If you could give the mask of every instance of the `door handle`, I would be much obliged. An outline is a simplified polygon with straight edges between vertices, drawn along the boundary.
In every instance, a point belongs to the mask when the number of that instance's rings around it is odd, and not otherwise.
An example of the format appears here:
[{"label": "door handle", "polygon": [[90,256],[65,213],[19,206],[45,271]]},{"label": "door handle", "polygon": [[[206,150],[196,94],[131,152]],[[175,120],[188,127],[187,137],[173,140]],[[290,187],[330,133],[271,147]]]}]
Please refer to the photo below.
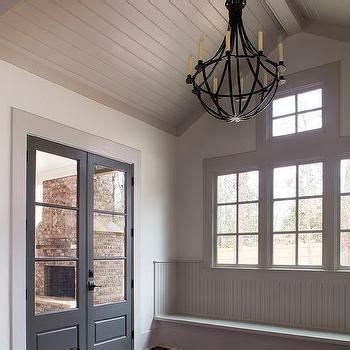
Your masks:
[{"label": "door handle", "polygon": [[95,288],[100,288],[103,286],[101,285],[95,285],[95,283],[93,281],[89,280],[87,284],[87,287],[89,291],[94,291]]}]

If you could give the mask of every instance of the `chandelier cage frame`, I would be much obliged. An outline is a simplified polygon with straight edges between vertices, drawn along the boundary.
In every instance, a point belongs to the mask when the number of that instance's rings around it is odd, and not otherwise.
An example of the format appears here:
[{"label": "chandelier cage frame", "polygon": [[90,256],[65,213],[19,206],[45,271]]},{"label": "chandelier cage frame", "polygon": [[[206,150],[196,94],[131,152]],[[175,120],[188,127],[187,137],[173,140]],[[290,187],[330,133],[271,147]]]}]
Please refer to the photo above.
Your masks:
[{"label": "chandelier cage frame", "polygon": [[[225,5],[229,13],[228,30],[229,34],[230,50],[226,50],[228,38],[224,38],[219,48],[213,57],[208,60],[204,61],[199,58],[194,74],[188,74],[186,80],[186,84],[192,84],[193,88],[192,92],[197,96],[205,111],[216,118],[229,122],[238,122],[248,120],[265,110],[269,106],[277,92],[278,86],[286,82],[284,75],[286,68],[282,59],[278,62],[273,61],[266,56],[262,50],[257,50],[249,39],[243,24],[242,12],[246,4],[246,0],[226,0]],[[244,61],[253,79],[249,91],[245,91],[241,77],[244,73],[242,67]],[[223,62],[223,68],[221,76],[217,77],[217,88],[211,87],[210,78],[214,77],[219,64]],[[236,79],[234,79],[233,73],[234,68],[236,72]],[[228,106],[223,106],[224,100]],[[262,80],[262,74],[266,77]],[[224,88],[229,90],[225,93]]]}]

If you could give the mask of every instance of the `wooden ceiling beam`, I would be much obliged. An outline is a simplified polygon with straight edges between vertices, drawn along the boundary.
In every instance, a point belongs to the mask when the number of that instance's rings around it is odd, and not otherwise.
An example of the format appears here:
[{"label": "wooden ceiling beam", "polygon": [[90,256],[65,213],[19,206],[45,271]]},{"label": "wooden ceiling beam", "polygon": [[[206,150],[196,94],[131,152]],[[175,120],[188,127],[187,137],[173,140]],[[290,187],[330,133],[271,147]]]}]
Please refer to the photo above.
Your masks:
[{"label": "wooden ceiling beam", "polygon": [[297,15],[295,10],[287,0],[265,0],[266,3],[275,16],[278,21],[287,34],[289,36],[297,33],[302,31],[302,27],[299,19]]}]

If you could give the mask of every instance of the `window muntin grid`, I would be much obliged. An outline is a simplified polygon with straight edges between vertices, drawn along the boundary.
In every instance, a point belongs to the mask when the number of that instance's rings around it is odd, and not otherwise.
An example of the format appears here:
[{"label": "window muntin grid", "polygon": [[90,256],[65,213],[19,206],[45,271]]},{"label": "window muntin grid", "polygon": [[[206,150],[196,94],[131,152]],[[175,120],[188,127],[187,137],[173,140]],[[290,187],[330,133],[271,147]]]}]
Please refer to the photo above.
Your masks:
[{"label": "window muntin grid", "polygon": [[272,224],[273,237],[272,239],[273,251],[272,264],[280,266],[322,266],[322,242],[323,220],[323,162],[316,163],[298,164],[283,167],[278,167],[273,169],[273,198],[272,209],[273,213]]},{"label": "window muntin grid", "polygon": [[217,194],[216,213],[216,263],[219,265],[258,265],[258,259],[259,203],[259,170],[217,176]]},{"label": "window muntin grid", "polygon": [[293,94],[283,97],[275,99],[272,105],[272,112],[271,133],[273,137],[288,135],[322,128],[323,124],[323,93],[322,88],[314,89]]}]

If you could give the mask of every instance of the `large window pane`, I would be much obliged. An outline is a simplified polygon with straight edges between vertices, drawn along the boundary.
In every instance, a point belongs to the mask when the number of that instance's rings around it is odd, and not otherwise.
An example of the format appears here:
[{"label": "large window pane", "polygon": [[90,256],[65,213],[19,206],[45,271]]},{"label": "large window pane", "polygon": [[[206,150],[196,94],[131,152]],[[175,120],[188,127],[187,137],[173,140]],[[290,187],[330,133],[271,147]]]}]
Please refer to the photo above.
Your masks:
[{"label": "large window pane", "polygon": [[345,159],[341,161],[341,181],[340,179],[341,187],[341,193],[350,192],[350,161],[349,159]]},{"label": "large window pane", "polygon": [[220,264],[236,264],[236,236],[218,236],[217,239],[217,263]]},{"label": "large window pane", "polygon": [[77,212],[73,210],[54,208],[50,207],[36,206],[35,213],[35,257],[77,257]]},{"label": "large window pane", "polygon": [[341,199],[341,225],[340,225],[342,230],[350,230],[350,196],[342,196]]},{"label": "large window pane", "polygon": [[98,287],[94,290],[94,304],[104,304],[117,302],[125,300],[125,265],[124,260],[94,260],[94,279],[95,283]]},{"label": "large window pane", "polygon": [[259,192],[258,194],[259,188],[259,172],[257,171],[253,171],[249,172],[239,173],[239,202],[246,201],[253,201],[258,200]]},{"label": "large window pane", "polygon": [[246,204],[239,204],[238,210],[239,216],[239,229],[238,227],[239,233],[251,233],[258,232],[258,203],[248,203]]},{"label": "large window pane", "polygon": [[124,256],[125,252],[125,217],[121,215],[115,215],[95,213],[94,216],[94,257],[119,257]]},{"label": "large window pane", "polygon": [[298,132],[300,132],[322,128],[322,110],[317,110],[315,111],[298,114],[298,121],[297,119],[298,125]]},{"label": "large window pane", "polygon": [[217,191],[217,199],[218,203],[231,203],[236,202],[237,198],[237,183],[236,174],[228,174],[230,175],[226,175],[218,176]]},{"label": "large window pane", "polygon": [[303,231],[314,230],[322,230],[322,198],[312,198],[308,199],[299,199],[299,213],[298,217],[299,221],[299,230]]},{"label": "large window pane", "polygon": [[322,265],[322,233],[308,233],[302,234],[300,233],[298,237],[298,265]]},{"label": "large window pane", "polygon": [[241,264],[258,264],[258,236],[256,235],[239,235],[238,238],[239,245],[238,246],[238,263]]},{"label": "large window pane", "polygon": [[275,201],[273,211],[273,228],[274,232],[295,231],[296,225],[296,200],[282,200],[280,201]]},{"label": "large window pane", "polygon": [[296,263],[295,259],[296,251],[296,234],[274,234],[273,239],[273,264],[278,265],[295,265]]},{"label": "large window pane", "polygon": [[72,159],[40,151],[36,151],[36,179],[35,198],[36,202],[39,202],[52,204],[70,206],[77,206],[77,161]]},{"label": "large window pane", "polygon": [[43,262],[35,262],[35,313],[39,314],[51,312],[57,312],[70,309],[77,307],[77,267],[76,262],[66,261],[68,262],[62,262],[47,261]]},{"label": "large window pane", "polygon": [[217,207],[217,233],[236,233],[236,205],[222,205]]},{"label": "large window pane", "polygon": [[295,96],[293,95],[294,96],[289,96],[273,100],[273,117],[296,113],[295,112],[296,109],[295,104]]},{"label": "large window pane", "polygon": [[296,132],[295,127],[295,116],[288,116],[290,117],[286,117],[275,119],[273,120],[272,131],[272,136],[280,136],[285,135],[292,134]]},{"label": "large window pane", "polygon": [[274,198],[287,198],[296,196],[296,166],[290,166],[286,167],[274,168],[273,179],[274,183],[273,190],[273,194]]},{"label": "large window pane", "polygon": [[350,232],[341,232],[340,237],[340,265],[343,266],[350,266]]},{"label": "large window pane", "polygon": [[96,166],[94,172],[94,209],[108,211],[118,212],[123,213],[125,210],[125,172],[118,171],[101,166]]},{"label": "large window pane", "polygon": [[[216,264],[257,264],[258,235],[259,195],[259,171],[250,171],[233,174],[218,176],[217,183],[217,207],[216,252]],[[243,237],[243,235],[237,236],[243,233],[248,234]],[[241,250],[243,255],[241,256]]]},{"label": "large window pane", "polygon": [[314,163],[312,164],[299,165],[299,196],[307,196],[322,195],[323,191],[323,163]]},{"label": "large window pane", "polygon": [[298,112],[314,109],[323,107],[322,106],[322,89],[318,89],[310,91],[304,93],[298,94],[297,98],[298,108]]}]

